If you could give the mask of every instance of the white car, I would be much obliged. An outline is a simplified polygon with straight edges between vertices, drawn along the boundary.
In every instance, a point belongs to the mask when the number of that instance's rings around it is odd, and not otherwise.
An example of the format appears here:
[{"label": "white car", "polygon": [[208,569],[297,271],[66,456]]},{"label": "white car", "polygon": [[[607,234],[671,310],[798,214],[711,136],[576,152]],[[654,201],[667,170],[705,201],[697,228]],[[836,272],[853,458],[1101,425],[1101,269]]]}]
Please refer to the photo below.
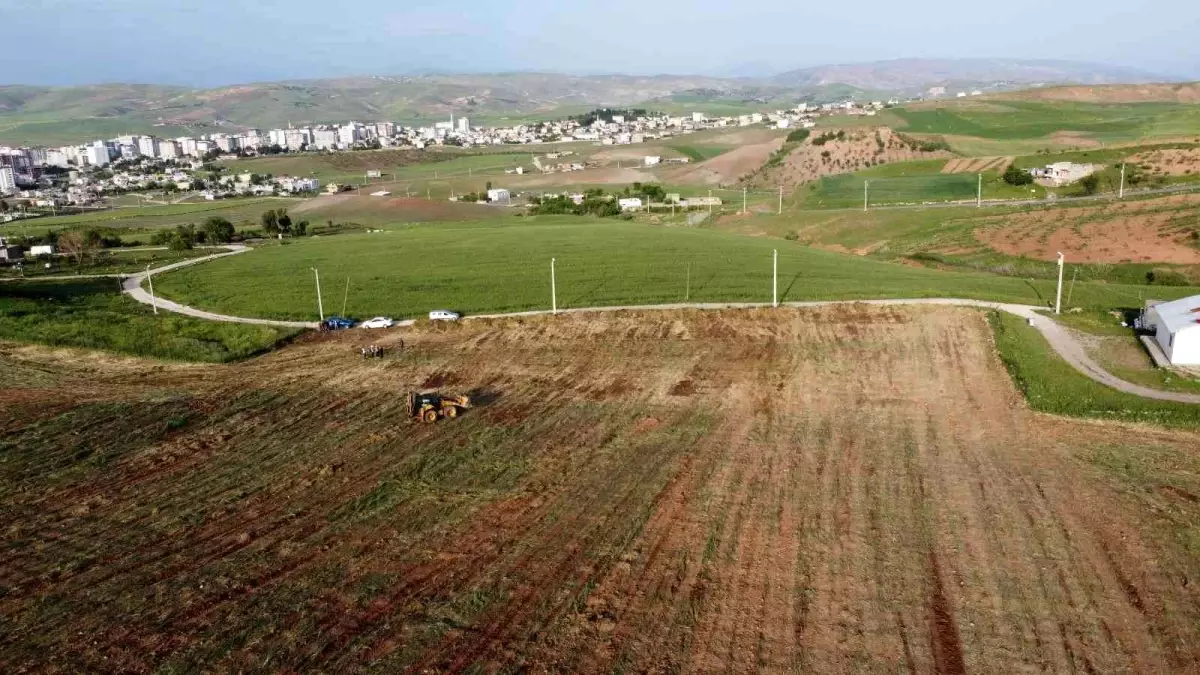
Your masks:
[{"label": "white car", "polygon": [[394,326],[394,322],[392,319],[385,317],[376,317],[361,323],[359,327],[368,329],[385,328],[390,328]]},{"label": "white car", "polygon": [[429,320],[434,321],[457,321],[462,317],[457,313],[446,310],[436,310],[429,313]]}]

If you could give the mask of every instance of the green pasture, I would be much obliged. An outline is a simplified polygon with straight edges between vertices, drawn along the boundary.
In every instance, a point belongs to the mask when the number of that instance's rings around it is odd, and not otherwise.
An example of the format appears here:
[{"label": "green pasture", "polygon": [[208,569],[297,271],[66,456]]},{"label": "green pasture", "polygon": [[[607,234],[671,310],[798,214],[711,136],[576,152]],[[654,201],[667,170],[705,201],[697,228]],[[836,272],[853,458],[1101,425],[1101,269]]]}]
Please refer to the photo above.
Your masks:
[{"label": "green pasture", "polygon": [[141,356],[184,361],[224,362],[245,358],[265,351],[297,334],[297,330],[209,321],[165,313],[154,315],[152,309],[120,293],[115,279],[82,279],[69,281],[12,281],[0,283],[0,339],[69,347],[100,349]]},{"label": "green pasture", "polygon": [[934,108],[896,108],[892,112],[904,121],[904,131],[916,133],[963,136],[994,140],[1015,141],[1044,138],[1058,132],[1078,132],[1105,143],[1125,142],[1157,137],[1173,137],[1195,135],[1200,131],[1200,108],[1193,105],[1170,103],[1095,104],[1089,103],[1010,101],[991,101],[985,106],[978,106],[972,101],[962,103],[950,102]]},{"label": "green pasture", "polygon": [[[559,217],[514,219],[495,223],[417,225],[377,233],[299,240],[156,277],[156,289],[164,296],[207,309],[244,316],[313,319],[317,308],[312,269],[320,269],[327,314],[341,311],[340,295],[347,298],[347,313],[356,316],[416,317],[438,307],[473,313],[550,308],[550,260],[557,259],[558,301],[560,308],[689,301],[770,301],[772,250],[779,249],[779,291],[781,300],[959,296],[1046,305],[1052,297],[1053,282],[914,268],[814,249],[785,241],[746,237],[714,230],[660,227],[610,220]],[[1074,290],[1075,304],[1107,307],[1137,301],[1144,288],[1114,284],[1079,283]],[[1186,295],[1195,289],[1164,287],[1161,297]]]}]

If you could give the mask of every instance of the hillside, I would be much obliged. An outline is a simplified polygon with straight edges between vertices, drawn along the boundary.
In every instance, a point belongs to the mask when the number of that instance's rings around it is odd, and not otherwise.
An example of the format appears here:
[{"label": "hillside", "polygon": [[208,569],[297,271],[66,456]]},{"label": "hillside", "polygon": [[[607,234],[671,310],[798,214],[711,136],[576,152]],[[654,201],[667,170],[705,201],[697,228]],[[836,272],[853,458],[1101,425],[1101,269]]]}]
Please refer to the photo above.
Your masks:
[{"label": "hillside", "polygon": [[1104,85],[1098,86],[1069,86],[1033,89],[997,95],[991,98],[1010,100],[1037,101],[1054,101],[1109,104],[1162,102],[1177,103],[1200,103],[1200,82],[1170,84],[1164,83]]}]

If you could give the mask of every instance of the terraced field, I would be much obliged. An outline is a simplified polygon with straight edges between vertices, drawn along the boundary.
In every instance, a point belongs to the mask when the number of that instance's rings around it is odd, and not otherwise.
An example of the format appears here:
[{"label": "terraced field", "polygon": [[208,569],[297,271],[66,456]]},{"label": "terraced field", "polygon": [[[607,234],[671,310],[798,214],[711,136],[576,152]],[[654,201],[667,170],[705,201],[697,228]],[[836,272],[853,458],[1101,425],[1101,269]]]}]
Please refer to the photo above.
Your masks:
[{"label": "terraced field", "polygon": [[[0,355],[0,547],[0,666],[6,671],[506,671],[603,672],[1051,670],[1182,672],[1200,668],[1198,435],[1049,418],[1026,411],[995,354],[983,314],[966,311],[851,307],[819,311],[622,314],[482,322],[371,335],[390,350],[382,362],[358,359],[358,331],[310,341],[234,366],[149,366],[135,360],[77,363],[34,348]],[[406,421],[400,392],[424,386],[476,392],[478,405],[458,420],[428,426]]]}]

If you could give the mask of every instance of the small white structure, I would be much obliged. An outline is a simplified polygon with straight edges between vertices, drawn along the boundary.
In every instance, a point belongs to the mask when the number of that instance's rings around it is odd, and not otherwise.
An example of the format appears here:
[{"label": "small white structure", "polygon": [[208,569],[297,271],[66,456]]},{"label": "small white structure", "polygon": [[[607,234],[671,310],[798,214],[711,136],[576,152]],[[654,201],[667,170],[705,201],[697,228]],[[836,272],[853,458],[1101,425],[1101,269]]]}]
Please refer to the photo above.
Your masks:
[{"label": "small white structure", "polygon": [[1174,301],[1161,303],[1150,307],[1146,313],[1146,323],[1155,331],[1155,339],[1172,365],[1200,365],[1200,294]]},{"label": "small white structure", "polygon": [[643,203],[641,198],[623,198],[618,200],[618,204],[622,211],[642,208]]},{"label": "small white structure", "polygon": [[55,249],[53,245],[35,245],[31,247],[29,252],[31,257],[36,257],[44,255],[55,255]]},{"label": "small white structure", "polygon": [[511,195],[509,190],[505,189],[489,189],[487,192],[488,201],[495,203],[507,203],[511,201]]},{"label": "small white structure", "polygon": [[661,163],[661,156],[644,156],[644,166],[648,167],[657,165]]}]

